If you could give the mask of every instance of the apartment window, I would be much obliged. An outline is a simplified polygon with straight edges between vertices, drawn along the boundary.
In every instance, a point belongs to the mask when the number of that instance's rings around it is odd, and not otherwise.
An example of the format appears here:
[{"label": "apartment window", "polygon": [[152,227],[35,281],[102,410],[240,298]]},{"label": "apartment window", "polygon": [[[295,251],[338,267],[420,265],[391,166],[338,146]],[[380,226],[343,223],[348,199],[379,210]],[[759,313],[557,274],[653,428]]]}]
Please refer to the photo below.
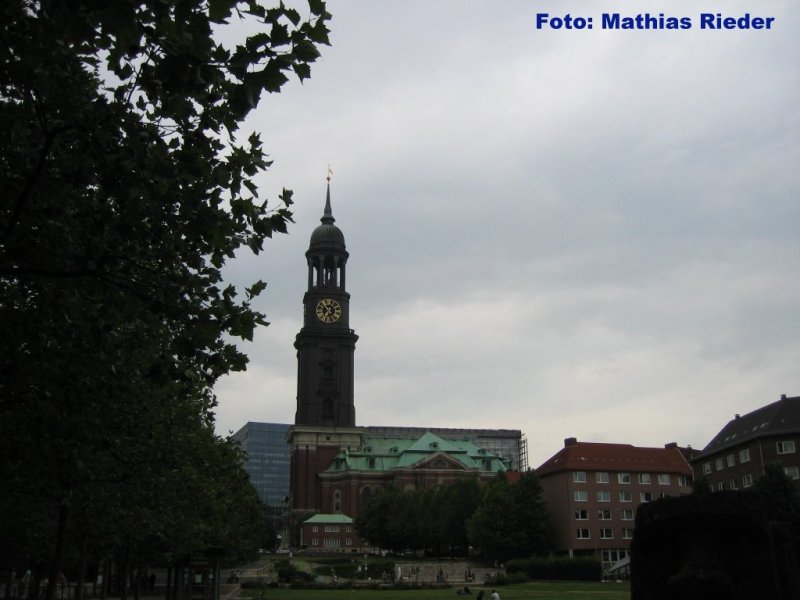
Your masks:
[{"label": "apartment window", "polygon": [[731,478],[728,483],[729,485],[729,489],[732,490],[737,490],[738,488],[738,483],[736,478]]},{"label": "apartment window", "polygon": [[723,491],[725,489],[724,484],[724,482],[719,482],[717,486],[717,490],[719,491]]},{"label": "apartment window", "polygon": [[648,502],[652,501],[652,493],[650,492],[640,492],[640,502]]},{"label": "apartment window", "polygon": [[324,528],[325,532],[328,533],[338,533],[340,529],[338,525],[334,525],[326,524]]},{"label": "apartment window", "polygon": [[634,511],[631,509],[622,509],[621,514],[621,519],[624,520],[633,520],[634,518]]},{"label": "apartment window", "polygon": [[651,484],[651,477],[650,473],[639,473],[639,483],[642,484]]},{"label": "apartment window", "polygon": [[795,453],[795,443],[792,439],[788,441],[781,441],[777,442],[777,454],[791,454]]},{"label": "apartment window", "polygon": [[670,475],[668,474],[658,474],[657,479],[658,477],[658,484],[661,485],[669,485],[670,483]]},{"label": "apartment window", "polygon": [[678,479],[679,486],[686,487],[691,485],[691,480],[689,476],[685,475],[680,475],[679,474]]},{"label": "apartment window", "polygon": [[608,472],[596,472],[595,474],[595,478],[597,483],[609,483],[609,476]]},{"label": "apartment window", "polygon": [[318,538],[313,538],[312,540],[312,544],[313,546],[317,546],[318,544]]},{"label": "apartment window", "polygon": [[576,531],[576,535],[577,539],[590,539],[590,533],[588,528],[578,528]]},{"label": "apartment window", "polygon": [[577,483],[585,483],[586,481],[586,472],[584,471],[577,471],[573,472],[573,481]]},{"label": "apartment window", "polygon": [[611,520],[612,518],[612,513],[610,509],[603,509],[598,511],[598,519],[601,520]]},{"label": "apartment window", "polygon": [[621,472],[619,473],[618,474],[618,482],[621,484],[630,484],[631,482],[631,478],[630,473],[625,472]]},{"label": "apartment window", "polygon": [[736,465],[735,454],[733,453],[726,456],[726,462],[728,467],[732,467]]},{"label": "apartment window", "polygon": [[711,474],[712,470],[711,463],[707,462],[703,464],[703,473],[706,474]]},{"label": "apartment window", "polygon": [[600,502],[610,502],[611,500],[611,496],[610,491],[607,490],[597,491],[597,501]]},{"label": "apartment window", "polygon": [[312,528],[312,532],[316,533],[317,531],[318,533],[319,529],[318,525],[313,525]]},{"label": "apartment window", "polygon": [[574,500],[577,502],[587,502],[588,500],[588,492],[585,490],[575,490],[574,493]]},{"label": "apartment window", "polygon": [[341,547],[340,546],[340,540],[337,536],[332,538],[324,538],[324,547],[329,548]]},{"label": "apartment window", "polygon": [[347,546],[352,546],[352,538],[346,538],[346,540],[345,542]]},{"label": "apartment window", "polygon": [[667,498],[672,496],[670,492],[663,492],[659,493],[659,498]]},{"label": "apartment window", "polygon": [[795,480],[800,479],[800,472],[797,466],[789,466],[783,468],[784,472],[790,479]]},{"label": "apartment window", "polygon": [[623,528],[622,532],[623,536],[623,539],[630,540],[633,538],[633,528]]},{"label": "apartment window", "polygon": [[717,471],[723,470],[724,468],[724,459],[722,457],[715,459],[715,467]]},{"label": "apartment window", "polygon": [[603,539],[613,539],[613,532],[611,528],[601,528],[600,531],[600,538]]},{"label": "apartment window", "polygon": [[745,474],[742,478],[742,484],[743,488],[748,488],[752,486],[753,484],[753,479],[752,474]]},{"label": "apartment window", "polygon": [[750,461],[750,454],[749,449],[743,449],[739,451],[739,462],[741,463],[745,463]]},{"label": "apartment window", "polygon": [[632,502],[632,496],[631,492],[627,491],[621,491],[620,490],[619,495],[620,502]]},{"label": "apartment window", "polygon": [[575,519],[578,520],[588,520],[588,510],[586,509],[579,509],[575,511]]}]

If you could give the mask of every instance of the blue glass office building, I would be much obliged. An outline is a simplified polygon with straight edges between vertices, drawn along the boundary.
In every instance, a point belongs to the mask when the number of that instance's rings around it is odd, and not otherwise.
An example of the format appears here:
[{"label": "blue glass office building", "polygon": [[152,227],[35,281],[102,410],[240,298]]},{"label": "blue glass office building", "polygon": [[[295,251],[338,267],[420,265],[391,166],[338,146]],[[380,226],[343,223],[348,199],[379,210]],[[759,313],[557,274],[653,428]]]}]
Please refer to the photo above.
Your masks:
[{"label": "blue glass office building", "polygon": [[247,454],[245,469],[262,502],[269,507],[271,514],[278,518],[286,509],[285,503],[289,493],[290,449],[287,443],[288,424],[249,422],[231,436]]}]

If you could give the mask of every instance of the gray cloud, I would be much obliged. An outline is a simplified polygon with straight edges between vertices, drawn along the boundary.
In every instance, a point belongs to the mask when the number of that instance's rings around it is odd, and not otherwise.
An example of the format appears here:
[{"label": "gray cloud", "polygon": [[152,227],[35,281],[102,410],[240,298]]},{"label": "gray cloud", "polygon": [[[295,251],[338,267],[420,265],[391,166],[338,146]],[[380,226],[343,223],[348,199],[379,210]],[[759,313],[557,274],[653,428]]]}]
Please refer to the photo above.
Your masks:
[{"label": "gray cloud", "polygon": [[[332,41],[306,83],[267,98],[247,127],[260,131],[276,162],[259,183],[271,198],[284,186],[296,189],[296,222],[289,235],[272,240],[261,257],[243,256],[227,270],[234,281],[269,280],[261,306],[274,322],[249,345],[251,368],[219,383],[218,425],[222,433],[251,420],[290,422],[294,416],[296,361],[292,344],[300,325],[307,239],[322,214],[326,164],[333,163],[332,204],[350,251],[351,323],[360,335],[356,353],[358,423],[522,428],[528,436],[533,467],[558,450],[564,437],[659,446],[671,440],[702,447],[730,417],[800,390],[799,239],[800,85],[798,81],[800,13],[794,4],[780,0],[726,5],[725,10],[777,15],[779,27],[771,31],[593,32],[535,31],[535,12],[642,11],[640,2],[554,3],[460,1],[332,2]],[[664,0],[650,9],[679,15],[722,10],[715,4]]]}]

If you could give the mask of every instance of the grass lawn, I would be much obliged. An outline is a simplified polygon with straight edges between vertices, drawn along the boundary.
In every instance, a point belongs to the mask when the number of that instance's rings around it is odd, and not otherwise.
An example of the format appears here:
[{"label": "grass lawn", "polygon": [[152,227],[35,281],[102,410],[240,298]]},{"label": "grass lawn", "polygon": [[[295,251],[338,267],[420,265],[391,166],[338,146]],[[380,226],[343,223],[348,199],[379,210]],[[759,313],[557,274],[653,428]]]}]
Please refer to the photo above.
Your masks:
[{"label": "grass lawn", "polygon": [[[474,599],[480,587],[471,587],[472,596],[456,596],[456,588],[446,589],[373,590],[298,590],[273,588],[241,590],[244,598],[256,600],[328,600],[398,600],[435,600]],[[502,600],[522,600],[529,599],[552,600],[630,600],[630,587],[628,583],[547,582],[532,582],[530,583],[509,585],[496,588]],[[489,600],[491,588],[484,588],[484,599]],[[260,597],[263,590],[264,596]]]}]

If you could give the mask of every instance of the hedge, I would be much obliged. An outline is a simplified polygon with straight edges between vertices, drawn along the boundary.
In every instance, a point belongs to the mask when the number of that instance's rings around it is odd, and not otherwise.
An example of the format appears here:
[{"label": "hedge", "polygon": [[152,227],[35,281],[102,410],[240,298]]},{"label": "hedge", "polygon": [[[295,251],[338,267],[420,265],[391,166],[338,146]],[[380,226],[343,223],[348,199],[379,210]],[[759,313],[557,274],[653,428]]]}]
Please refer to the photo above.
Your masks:
[{"label": "hedge", "polygon": [[593,558],[531,558],[527,559],[514,559],[507,562],[506,569],[509,575],[521,573],[531,579],[553,580],[598,581],[602,579],[602,565],[599,559]]}]

